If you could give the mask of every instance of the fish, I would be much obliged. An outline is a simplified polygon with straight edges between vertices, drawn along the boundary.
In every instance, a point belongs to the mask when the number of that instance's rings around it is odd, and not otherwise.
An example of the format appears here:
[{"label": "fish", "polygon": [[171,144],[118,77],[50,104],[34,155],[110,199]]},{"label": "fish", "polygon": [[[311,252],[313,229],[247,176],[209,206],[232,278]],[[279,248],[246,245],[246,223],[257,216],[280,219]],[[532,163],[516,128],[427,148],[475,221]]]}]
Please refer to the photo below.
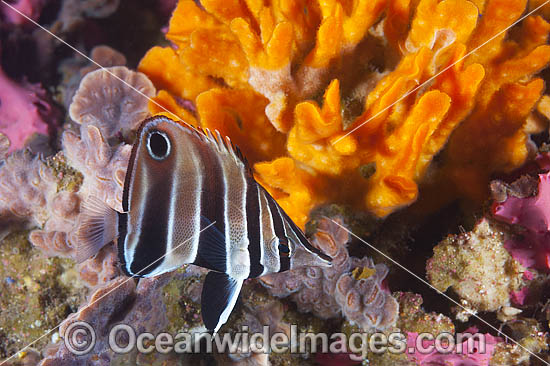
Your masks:
[{"label": "fish", "polygon": [[331,267],[331,258],[311,244],[301,229],[294,223],[271,195],[255,179],[248,163],[238,147],[216,130],[201,129],[163,116],[154,116],[144,121],[138,130],[125,178],[122,203],[123,212],[117,212],[96,198],[91,197],[83,201],[78,227],[77,262],[94,256],[104,245],[117,240],[119,266],[128,277],[154,277],[177,269],[186,264],[196,265],[209,270],[204,281],[201,298],[201,311],[205,327],[215,334],[227,320],[237,301],[243,282],[247,279],[307,266]]}]

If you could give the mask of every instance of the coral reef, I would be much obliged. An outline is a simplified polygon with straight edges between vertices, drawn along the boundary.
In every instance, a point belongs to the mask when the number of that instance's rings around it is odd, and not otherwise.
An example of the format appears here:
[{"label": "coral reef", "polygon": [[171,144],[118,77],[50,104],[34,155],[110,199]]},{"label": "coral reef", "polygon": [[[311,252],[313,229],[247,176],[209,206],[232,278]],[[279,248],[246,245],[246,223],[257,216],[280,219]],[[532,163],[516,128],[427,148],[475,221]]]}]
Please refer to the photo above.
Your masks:
[{"label": "coral reef", "polygon": [[292,270],[287,273],[270,274],[262,277],[260,280],[273,296],[282,297],[291,296],[291,299],[297,303],[299,312],[312,312],[317,316],[325,319],[335,317],[342,314],[353,324],[357,324],[366,331],[377,329],[385,329],[394,325],[397,319],[398,305],[396,301],[382,283],[388,272],[387,266],[381,264],[375,265],[370,258],[359,259],[349,256],[346,246],[349,239],[349,233],[338,224],[329,219],[324,219],[319,222],[316,233],[311,241],[314,245],[333,258],[332,267],[328,268],[309,267],[304,269]]},{"label": "coral reef", "polygon": [[[487,196],[487,183],[492,172],[510,171],[525,162],[528,151],[528,138],[522,126],[542,94],[542,79],[533,76],[550,62],[550,47],[546,45],[550,25],[540,16],[529,16],[510,40],[505,39],[506,32],[498,33],[518,19],[526,5],[525,0],[502,1],[492,0],[482,6],[466,0],[378,1],[268,3],[264,4],[212,1],[201,2],[200,6],[191,0],[181,0],[173,14],[166,36],[176,47],[154,47],[143,58],[138,69],[148,75],[160,91],[155,100],[170,112],[191,123],[219,129],[237,143],[256,166],[257,177],[297,223],[304,225],[311,208],[321,203],[333,201],[350,203],[382,217],[415,201],[432,159],[450,142],[428,183],[434,184],[432,201],[447,201],[459,195],[480,200]],[[196,116],[180,107],[182,99],[195,102]],[[288,176],[287,169],[295,171],[288,186],[277,183]],[[151,103],[152,114],[163,110]],[[483,45],[487,52],[473,52]],[[444,193],[435,193],[442,186]]]},{"label": "coral reef", "polygon": [[48,0],[18,0],[13,3],[9,4],[18,11],[24,14],[25,16],[21,15],[17,12],[9,7],[5,4],[0,4],[0,17],[5,21],[12,24],[17,25],[29,25],[30,23],[26,17],[27,17],[35,21],[37,20],[41,13],[43,8]]},{"label": "coral reef", "polygon": [[10,142],[9,152],[22,148],[30,144],[31,139],[41,135],[43,139],[48,139],[50,134],[53,132],[59,116],[59,111],[52,105],[46,92],[40,85],[26,82],[19,84],[9,78],[5,73],[0,66],[0,131]]},{"label": "coral reef", "polygon": [[[550,125],[550,96],[543,82],[548,79],[550,15],[548,6],[514,24],[527,11],[543,4],[540,0],[403,0],[302,1],[168,0],[124,2],[117,0],[17,0],[10,3],[107,69],[103,69],[57,46],[46,33],[34,32],[31,24],[0,3],[0,64],[0,360],[15,355],[12,365],[179,365],[212,363],[234,365],[471,365],[498,366],[534,363],[533,354],[548,361],[548,293],[550,265],[548,194],[550,156],[547,144]],[[74,264],[82,203],[92,197],[121,212],[123,184],[136,128],[149,114],[162,114],[228,135],[252,164],[255,176],[300,227],[306,228],[312,243],[333,258],[332,268],[304,268],[245,281],[237,305],[219,335],[262,332],[264,325],[288,336],[294,323],[300,333],[341,334],[383,332],[405,334],[410,348],[420,332],[461,334],[482,323],[477,316],[504,333],[508,340],[486,334],[488,352],[438,354],[368,352],[362,361],[355,361],[351,351],[322,353],[309,347],[304,353],[257,353],[248,345],[233,352],[193,355],[130,352],[118,355],[108,346],[108,332],[115,324],[129,324],[136,332],[203,333],[200,304],[205,271],[191,265],[155,278],[127,279],[118,266],[117,242],[108,244],[82,264]],[[446,292],[468,310],[458,310],[423,285],[410,283],[368,247],[352,241],[344,225],[419,276],[425,275],[435,288]],[[76,357],[61,340],[74,321],[86,321],[96,329],[97,341],[91,353]],[[62,322],[61,328],[26,351],[16,354],[21,347]],[[61,129],[59,109],[49,98],[51,93],[67,112]],[[434,210],[446,218],[431,222]],[[168,27],[160,29],[174,8]],[[488,212],[490,192],[494,203]],[[116,336],[124,344],[124,333]]]},{"label": "coral reef", "polygon": [[513,258],[504,247],[505,236],[500,227],[495,222],[484,219],[477,223],[474,229],[470,232],[457,235],[450,235],[434,248],[434,255],[427,263],[426,269],[428,279],[433,286],[443,292],[450,288],[460,297],[462,306],[474,312],[481,311],[496,311],[511,304],[511,296],[523,286],[523,279],[525,268]]},{"label": "coral reef", "polygon": [[63,79],[63,87],[58,90],[59,95],[57,97],[58,101],[68,109],[69,109],[75,93],[78,88],[83,77],[90,72],[98,69],[96,63],[100,65],[104,67],[122,66],[126,66],[126,57],[115,49],[105,45],[100,45],[93,48],[90,52],[89,56],[95,63],[89,63],[85,60],[79,57],[66,60],[58,67]]},{"label": "coral reef", "polygon": [[118,254],[116,246],[112,244],[103,248],[94,257],[87,260],[80,264],[79,273],[81,279],[86,285],[88,287],[92,289],[96,289],[104,285],[116,277],[122,275],[121,271],[118,265]]},{"label": "coral reef", "polygon": [[[67,130],[63,135],[63,147],[69,164],[84,175],[84,179],[79,192],[81,197],[85,198],[91,195],[103,201],[115,210],[122,211],[122,192],[131,146],[127,144],[120,144],[120,140],[138,127],[140,122],[148,115],[146,110],[147,100],[143,95],[135,92],[132,88],[138,89],[145,95],[154,94],[154,89],[148,80],[141,74],[131,71],[124,67],[114,67],[104,70],[93,71],[86,75],[74,97],[70,109],[71,117],[80,124],[81,136]],[[126,85],[120,78],[125,78]],[[119,77],[113,77],[110,72]],[[114,137],[114,142],[108,139]]]},{"label": "coral reef", "polygon": [[[131,355],[117,355],[109,347],[108,335],[111,327],[118,323],[132,324],[136,332],[151,331],[155,333],[165,329],[168,323],[165,311],[159,310],[165,308],[163,301],[163,288],[172,277],[172,275],[168,275],[149,280],[141,280],[137,286],[133,280],[123,277],[118,277],[113,280],[93,293],[86,304],[80,307],[77,313],[71,314],[62,324],[59,331],[62,337],[70,324],[76,321],[85,321],[95,329],[97,336],[97,341],[92,352],[85,357],[79,357],[71,353],[64,343],[59,344],[59,348],[55,354],[45,358],[40,364],[41,366],[58,365],[83,365],[92,364],[109,366],[118,356],[125,359]],[[148,363],[137,362],[136,365]],[[112,316],[104,316],[108,313]],[[120,314],[117,319],[116,314]]]},{"label": "coral reef", "polygon": [[[468,340],[464,340],[460,345],[453,345],[453,351],[446,353],[441,353],[434,349],[432,352],[428,353],[417,350],[413,353],[407,352],[407,357],[417,365],[420,366],[446,365],[453,366],[460,366],[464,365],[473,366],[488,366],[492,356],[499,341],[499,339],[488,334],[484,334],[484,349],[480,348],[480,339],[474,339],[473,344],[473,348],[469,348]],[[407,346],[415,348],[418,333],[408,333],[407,342]],[[424,341],[423,348],[435,344],[434,340]],[[464,332],[472,334],[478,333],[478,329],[469,329]]]},{"label": "coral reef", "polygon": [[[495,366],[507,366],[529,364],[530,360],[534,362],[539,362],[540,360],[535,361],[533,354],[537,354],[542,351],[548,350],[548,334],[542,331],[542,327],[536,320],[527,318],[520,318],[506,324],[509,328],[521,347],[516,344],[502,342],[497,344],[494,350],[490,365]],[[543,361],[548,362],[548,359],[543,358]]]},{"label": "coral reef", "polygon": [[548,192],[550,181],[550,177],[549,173],[543,173],[538,176],[538,183],[535,189],[526,190],[526,189],[521,190],[522,195],[511,195],[507,197],[501,202],[495,202],[492,208],[495,218],[511,224],[518,225],[523,229],[520,236],[513,237],[506,241],[505,246],[512,256],[524,267],[533,269],[546,270],[550,270],[550,248],[548,245],[548,237],[550,233],[550,217],[548,211],[550,197]]},{"label": "coral reef", "polygon": [[67,242],[67,233],[73,229],[79,211],[80,199],[74,191],[74,186],[68,185],[66,190],[57,191],[59,187],[63,182],[63,171],[58,172],[38,157],[34,156],[29,151],[18,151],[8,157],[0,167],[0,215],[2,219],[2,231],[12,229],[17,225],[24,228],[40,228],[31,231],[29,238],[31,242],[49,256],[70,256],[74,248]]},{"label": "coral reef", "polygon": [[[0,246],[0,293],[4,296],[0,296],[0,359],[7,357],[29,344],[57,325],[79,306],[85,298],[86,289],[78,278],[78,274],[73,268],[70,260],[58,258],[47,258],[36,249],[32,247],[28,241],[26,232],[14,232],[3,240]],[[40,350],[50,341],[50,337],[41,338],[33,347]],[[29,357],[28,362],[35,357]]]},{"label": "coral reef", "polygon": [[[387,336],[392,332],[400,331],[404,335],[414,333],[416,334],[428,332],[434,334],[450,333],[454,335],[455,331],[454,323],[449,318],[444,315],[433,312],[428,313],[422,308],[423,300],[421,295],[408,292],[397,292],[392,295],[397,299],[399,306],[399,316],[395,327],[387,330],[384,332]],[[388,365],[405,366],[411,366],[413,363],[409,361],[408,357],[405,353],[379,352],[368,352],[368,362],[374,366],[384,366]],[[352,327],[350,331],[355,331]]]},{"label": "coral reef", "polygon": [[[122,210],[122,189],[131,146],[114,141],[112,148],[103,136],[113,137],[117,133],[128,135],[147,114],[146,110],[147,100],[141,95],[127,92],[129,87],[116,78],[102,85],[97,83],[106,80],[105,71],[100,70],[89,73],[81,89],[86,91],[75,94],[72,113],[81,125],[81,137],[70,131],[64,132],[62,142],[65,154],[56,156],[45,161],[25,151],[10,155],[0,169],[1,211],[3,231],[17,223],[27,228],[40,227],[30,232],[30,241],[49,256],[75,256],[75,240],[81,201],[91,195],[103,201],[115,209]],[[82,270],[83,276],[92,288],[117,275],[115,252],[106,249],[102,255],[83,264]],[[114,68],[115,74],[126,78],[145,93],[155,93],[149,81],[142,75],[123,68]],[[87,109],[90,95],[95,95],[94,103],[101,108]],[[86,93],[95,84],[101,92]]]},{"label": "coral reef", "polygon": [[65,33],[75,29],[84,22],[87,18],[104,18],[113,14],[118,8],[121,0],[65,0],[62,4],[57,21],[53,26],[53,28]]},{"label": "coral reef", "polygon": [[435,312],[428,313],[422,309],[423,299],[421,295],[408,292],[397,292],[393,294],[399,304],[399,316],[396,327],[406,332],[411,332],[421,333],[425,332],[444,333],[455,333],[455,328],[451,319],[441,314],[433,313]]},{"label": "coral reef", "polygon": [[[123,66],[118,66],[89,72],[84,76],[69,108],[69,114],[72,120],[82,125],[84,130],[89,125],[97,127],[106,140],[118,134],[127,137],[130,131],[135,130],[148,115],[147,100],[155,94],[155,89],[149,79],[142,74],[130,70]],[[123,60],[113,60],[118,63]]]}]

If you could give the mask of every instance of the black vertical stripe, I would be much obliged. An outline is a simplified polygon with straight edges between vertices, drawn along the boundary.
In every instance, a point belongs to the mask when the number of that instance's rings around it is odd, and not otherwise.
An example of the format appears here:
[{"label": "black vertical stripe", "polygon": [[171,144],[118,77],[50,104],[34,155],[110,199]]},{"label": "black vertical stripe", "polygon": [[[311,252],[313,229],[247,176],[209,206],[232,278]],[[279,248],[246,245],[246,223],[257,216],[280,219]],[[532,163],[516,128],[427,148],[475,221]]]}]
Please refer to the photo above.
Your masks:
[{"label": "black vertical stripe", "polygon": [[262,274],[264,268],[260,261],[261,259],[261,250],[260,246],[262,245],[260,235],[260,202],[259,189],[257,184],[253,178],[247,174],[247,178],[246,182],[247,186],[246,197],[246,209],[245,214],[246,214],[249,245],[248,249],[250,254],[250,273],[249,277],[252,278],[257,277]]},{"label": "black vertical stripe", "polygon": [[125,275],[131,276],[127,269],[126,265],[126,261],[124,253],[124,249],[125,247],[124,243],[128,230],[128,213],[118,213],[118,231],[119,235],[117,240],[118,254],[119,265]]},{"label": "black vertical stripe", "polygon": [[288,223],[290,228],[299,241],[301,245],[303,245],[306,249],[322,258],[323,259],[328,261],[332,261],[332,258],[327,255],[317,248],[312,245],[306,237],[302,230],[294,223],[282,208],[279,208],[284,220]]},{"label": "black vertical stripe", "polygon": [[[197,158],[200,162],[203,170],[202,181],[202,191],[195,194],[201,194],[201,202],[200,215],[208,220],[201,220],[200,227],[201,231],[198,244],[199,246],[207,240],[206,236],[211,235],[210,230],[217,229],[225,238],[225,220],[224,215],[225,211],[224,184],[223,168],[219,159],[219,153],[213,148],[211,144],[207,144],[197,139],[195,146],[197,153]],[[212,264],[200,255],[201,250],[199,250],[195,259],[194,264],[205,268],[214,269]],[[203,229],[213,222],[213,227],[205,230]],[[225,257],[222,261],[226,262]],[[217,261],[218,265],[221,262]],[[227,265],[223,264],[224,268]]]},{"label": "black vertical stripe", "polygon": [[170,188],[173,183],[173,178],[166,182],[158,179],[149,181],[151,185],[147,192],[156,192],[144,198],[146,203],[140,218],[140,229],[139,236],[130,268],[131,272],[140,277],[149,274],[164,262],[161,258],[166,254],[167,246],[169,211],[166,207],[166,202],[169,202],[171,192]]},{"label": "black vertical stripe", "polygon": [[286,232],[285,232],[283,220],[278,211],[276,202],[266,190],[262,188],[263,192],[264,193],[268,203],[268,207],[270,211],[274,228],[275,234],[280,241],[287,242]]}]

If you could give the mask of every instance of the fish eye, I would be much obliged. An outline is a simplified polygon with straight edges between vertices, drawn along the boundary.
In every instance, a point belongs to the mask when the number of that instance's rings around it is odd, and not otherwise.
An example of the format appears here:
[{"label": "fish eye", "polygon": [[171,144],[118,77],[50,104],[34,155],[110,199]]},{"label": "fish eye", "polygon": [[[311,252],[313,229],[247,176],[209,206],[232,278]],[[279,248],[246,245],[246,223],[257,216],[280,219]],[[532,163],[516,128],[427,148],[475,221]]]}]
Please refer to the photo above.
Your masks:
[{"label": "fish eye", "polygon": [[147,140],[147,149],[149,154],[153,159],[158,160],[162,160],[166,159],[169,155],[171,150],[171,145],[170,140],[166,134],[162,132],[156,130],[149,133]]}]

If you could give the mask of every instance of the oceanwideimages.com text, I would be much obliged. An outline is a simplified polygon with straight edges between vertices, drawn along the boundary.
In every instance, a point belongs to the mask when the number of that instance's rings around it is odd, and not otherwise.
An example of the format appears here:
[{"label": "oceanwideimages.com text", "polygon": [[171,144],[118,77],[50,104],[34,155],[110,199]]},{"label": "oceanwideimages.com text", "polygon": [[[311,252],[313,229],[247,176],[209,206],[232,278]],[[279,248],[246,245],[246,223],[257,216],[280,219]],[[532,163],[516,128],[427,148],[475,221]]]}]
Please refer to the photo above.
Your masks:
[{"label": "oceanwideimages.com text", "polygon": [[[222,352],[235,353],[245,350],[255,353],[291,353],[300,354],[321,352],[337,354],[348,353],[353,360],[363,360],[369,352],[378,354],[388,352],[395,354],[407,352],[413,354],[447,353],[468,354],[474,353],[481,354],[485,353],[485,335],[478,333],[463,333],[459,334],[445,333],[436,334],[420,333],[411,341],[404,333],[331,333],[309,333],[299,332],[297,325],[290,325],[290,334],[279,332],[270,333],[269,326],[264,326],[262,332],[251,333],[247,326],[243,326],[240,332],[219,334],[181,332],[174,334],[163,332],[156,334],[146,332],[137,334],[131,326],[126,324],[119,324],[111,328],[108,337],[109,348],[115,353],[124,354],[136,351],[143,354],[158,353],[165,354],[173,352],[178,353]],[[63,338],[66,346],[73,354],[82,355],[93,352],[97,337],[93,327],[85,322],[74,322],[66,328]]]}]

